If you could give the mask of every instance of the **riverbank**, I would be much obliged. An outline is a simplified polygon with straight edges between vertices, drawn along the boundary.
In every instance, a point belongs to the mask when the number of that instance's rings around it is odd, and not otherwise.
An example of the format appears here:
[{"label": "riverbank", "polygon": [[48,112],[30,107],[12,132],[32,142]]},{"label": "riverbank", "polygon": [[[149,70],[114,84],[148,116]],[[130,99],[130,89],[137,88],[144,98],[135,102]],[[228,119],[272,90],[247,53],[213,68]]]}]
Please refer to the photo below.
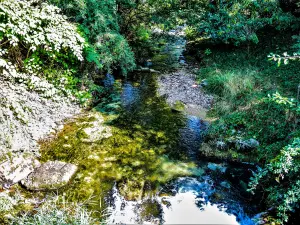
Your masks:
[{"label": "riverbank", "polygon": [[[69,98],[57,95],[55,99],[44,98],[42,95],[35,91],[29,90],[25,87],[16,83],[1,75],[0,78],[1,100],[0,104],[1,108],[0,113],[0,154],[4,156],[10,152],[13,153],[26,153],[38,156],[40,155],[39,149],[38,140],[43,139],[56,132],[62,129],[65,120],[73,117],[81,112],[80,106]],[[49,85],[45,79],[44,83]]]},{"label": "riverbank", "polygon": [[[289,179],[297,181],[298,174],[289,175],[285,174],[283,179],[274,183],[279,175],[274,168],[284,168],[288,160],[283,160],[285,152],[292,146],[296,149],[300,149],[296,142],[299,138],[299,118],[297,98],[299,79],[299,63],[290,63],[279,66],[277,62],[268,60],[268,55],[272,52],[278,54],[289,50],[293,32],[279,33],[273,30],[268,31],[259,33],[260,42],[256,45],[242,46],[238,47],[230,46],[199,45],[193,48],[202,53],[201,66],[197,75],[199,83],[204,80],[207,84],[204,89],[208,93],[213,95],[215,100],[212,108],[207,115],[211,118],[215,118],[200,149],[201,156],[213,159],[220,159],[230,161],[241,161],[255,163],[265,169],[257,169],[249,185],[249,189],[264,197],[262,201],[268,203],[267,207],[271,208],[276,205],[276,209],[268,213],[269,217],[267,221],[275,221],[276,213],[278,218],[289,214],[291,223],[298,220],[293,212],[288,213],[281,211],[290,206],[284,199],[290,198],[285,193],[288,185],[291,193],[295,193]],[[204,54],[205,50],[210,54]],[[258,177],[263,175],[263,179]]]},{"label": "riverbank", "polygon": [[[172,72],[168,71],[163,74],[147,73],[132,73],[124,80],[116,80],[109,74],[110,95],[91,112],[84,113],[67,121],[63,128],[53,136],[40,141],[41,149],[41,162],[57,161],[66,162],[68,166],[76,165],[76,172],[69,176],[68,182],[55,189],[58,198],[67,198],[71,205],[78,202],[84,202],[92,217],[98,221],[127,223],[174,222],[175,215],[184,212],[187,207],[191,207],[194,214],[194,222],[201,223],[204,215],[207,219],[212,218],[210,213],[217,213],[223,221],[207,220],[217,223],[226,221],[238,223],[242,221],[250,223],[253,216],[260,209],[246,190],[246,183],[250,175],[248,164],[233,166],[223,162],[217,163],[208,162],[203,158],[199,157],[199,146],[208,127],[200,112],[204,108],[207,112],[212,100],[211,96],[204,94],[202,88],[196,83],[192,74],[182,63],[182,52],[186,44],[181,37],[168,45],[163,57],[156,57],[163,60],[160,65],[164,65],[166,60],[172,63]],[[51,195],[52,188],[38,187],[35,179],[28,179],[33,182],[22,182],[34,191],[29,193],[17,184],[18,191],[33,198],[39,196],[39,201],[45,201],[47,195]],[[43,209],[44,204],[35,208],[33,203],[25,206],[30,208],[29,212],[38,212]],[[178,101],[184,105],[182,110],[172,105]],[[181,220],[192,221],[188,213]],[[189,109],[190,105],[194,105],[193,115]],[[171,211],[169,207],[175,207],[177,211]],[[38,168],[33,174],[40,174]],[[21,213],[17,209],[14,214]],[[32,215],[28,215],[28,219],[32,219]],[[11,208],[18,208],[17,204]]]}]

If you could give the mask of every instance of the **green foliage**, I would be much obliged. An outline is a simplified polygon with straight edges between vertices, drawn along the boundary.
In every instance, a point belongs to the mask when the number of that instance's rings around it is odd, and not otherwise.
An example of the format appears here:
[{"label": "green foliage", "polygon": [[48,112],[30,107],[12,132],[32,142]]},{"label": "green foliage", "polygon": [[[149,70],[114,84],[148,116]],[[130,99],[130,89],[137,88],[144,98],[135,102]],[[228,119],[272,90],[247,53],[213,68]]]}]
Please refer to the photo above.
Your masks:
[{"label": "green foliage", "polygon": [[[261,42],[257,45],[251,45],[250,48],[244,47],[229,49],[211,46],[212,53],[204,57],[202,66],[198,73],[198,81],[206,79],[208,85],[204,88],[215,95],[217,102],[214,106],[216,107],[217,116],[224,115],[238,109],[247,109],[252,102],[259,98],[264,98],[268,94],[273,94],[277,91],[291,97],[296,97],[298,82],[297,74],[300,68],[300,64],[289,64],[283,67],[277,67],[275,63],[268,61],[266,57],[270,51],[276,49],[278,53],[290,48],[291,35],[288,31],[285,35],[280,35],[272,33],[260,33]],[[203,49],[199,49],[200,54],[205,54],[205,50],[207,46]],[[274,36],[269,40],[269,35]]]},{"label": "green foliage", "polygon": [[60,7],[65,14],[69,17],[71,21],[77,22],[79,25],[79,29],[86,39],[89,45],[85,48],[84,55],[88,62],[93,63],[100,69],[106,72],[111,70],[120,68],[124,75],[135,67],[134,56],[126,40],[120,33],[117,12],[117,2],[114,0],[104,0],[106,1],[90,0],[83,1],[77,0],[76,1],[70,0],[50,0],[48,1]]},{"label": "green foliage", "polygon": [[64,198],[56,197],[49,200],[48,198],[40,207],[30,212],[24,213],[23,215],[13,218],[11,224],[26,225],[66,225],[64,224],[80,225],[101,224],[101,222],[93,218],[89,212],[85,208],[82,204],[66,202]]},{"label": "green foliage", "polygon": [[[264,199],[268,206],[273,207],[277,210],[277,215],[281,223],[287,220],[291,213],[295,211],[299,202],[299,175],[298,168],[300,164],[298,153],[299,149],[299,106],[296,99],[299,80],[299,63],[293,63],[278,67],[274,62],[266,60],[269,52],[275,49],[279,53],[290,49],[291,38],[292,34],[288,32],[280,35],[274,35],[271,39],[272,33],[263,32],[260,37],[261,42],[248,48],[244,47],[229,49],[213,49],[211,55],[205,56],[203,62],[205,66],[199,71],[199,80],[206,79],[208,84],[206,89],[215,95],[216,101],[210,115],[219,118],[212,125],[208,133],[207,141],[214,144],[217,139],[227,144],[227,149],[223,150],[211,151],[218,156],[232,155],[233,150],[237,154],[239,159],[254,161],[258,162],[264,169],[259,169],[251,182],[251,190],[254,191],[257,185],[257,192],[266,192],[267,199]],[[261,145],[255,150],[248,151],[236,149],[236,140],[247,140],[251,138],[257,139]],[[289,167],[288,171],[284,169]],[[284,178],[279,175],[283,174]]]},{"label": "green foliage", "polygon": [[291,23],[297,21],[294,16],[288,13],[284,13],[280,7],[278,1],[268,0],[258,0],[254,1],[250,0],[229,0],[227,1],[212,1],[208,5],[208,9],[202,16],[198,16],[197,20],[193,22],[193,27],[195,27],[202,38],[204,37],[209,39],[214,43],[222,43],[238,45],[245,42],[249,42],[258,43],[259,40],[257,35],[257,31],[268,26],[273,26],[278,28],[276,29],[284,29],[290,27]]},{"label": "green foliage", "polygon": [[[0,12],[0,66],[2,78],[9,80],[13,83],[24,85],[27,89],[37,91],[41,96],[55,100],[61,95],[71,97],[76,96],[80,103],[87,105],[92,96],[89,90],[80,90],[79,86],[86,82],[78,78],[76,71],[78,62],[83,60],[83,56],[84,40],[77,31],[76,26],[66,20],[66,17],[60,14],[60,10],[56,7],[43,2],[39,0],[23,1],[5,1],[1,1]],[[91,86],[92,81],[89,81],[89,86]]]},{"label": "green foliage", "polygon": [[292,143],[283,148],[282,149],[279,155],[275,158],[267,165],[265,169],[258,169],[251,181],[249,185],[249,191],[254,191],[259,186],[267,186],[267,189],[269,205],[275,205],[277,209],[277,214],[280,219],[279,220],[280,223],[288,221],[289,214],[295,210],[295,208],[299,207],[300,199],[300,182],[299,178],[300,164],[300,138],[295,138]]},{"label": "green foliage", "polygon": [[[74,25],[66,21],[65,17],[61,15],[58,8],[36,0],[26,1],[8,1],[6,0],[1,2],[0,11],[0,44],[2,51],[7,52],[6,56],[9,57],[9,60],[19,67],[17,69],[32,73],[38,71],[43,63],[44,66],[54,64],[52,63],[71,64],[76,58],[79,60],[83,60],[82,55],[84,40],[77,32]],[[25,68],[23,65],[25,62]]]},{"label": "green foliage", "polygon": [[278,63],[277,64],[279,67],[282,63],[283,61],[284,65],[286,65],[291,61],[299,61],[300,57],[300,36],[294,34],[293,39],[297,41],[296,42],[293,46],[294,53],[292,55],[285,52],[281,55],[282,54],[278,54],[270,53],[268,57],[269,57],[269,60],[272,60]]}]

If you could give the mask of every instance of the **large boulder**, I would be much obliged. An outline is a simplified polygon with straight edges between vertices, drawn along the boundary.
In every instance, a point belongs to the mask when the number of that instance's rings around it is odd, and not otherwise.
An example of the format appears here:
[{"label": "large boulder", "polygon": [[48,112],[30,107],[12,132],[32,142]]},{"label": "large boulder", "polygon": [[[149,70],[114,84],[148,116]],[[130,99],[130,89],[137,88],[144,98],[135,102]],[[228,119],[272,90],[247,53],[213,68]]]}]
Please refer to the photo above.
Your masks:
[{"label": "large boulder", "polygon": [[21,181],[21,182],[27,189],[32,190],[54,190],[62,187],[67,184],[76,172],[78,168],[77,166],[70,163],[63,162],[59,161],[49,161],[45,163],[44,163],[39,167],[32,172],[27,178]]},{"label": "large boulder", "polygon": [[39,167],[40,165],[39,161],[34,158],[34,157],[27,155],[21,155],[17,156],[14,156],[8,157],[3,160],[2,161],[0,165],[0,184],[3,188],[7,188],[16,183],[27,177],[29,174],[33,172],[35,168]]}]

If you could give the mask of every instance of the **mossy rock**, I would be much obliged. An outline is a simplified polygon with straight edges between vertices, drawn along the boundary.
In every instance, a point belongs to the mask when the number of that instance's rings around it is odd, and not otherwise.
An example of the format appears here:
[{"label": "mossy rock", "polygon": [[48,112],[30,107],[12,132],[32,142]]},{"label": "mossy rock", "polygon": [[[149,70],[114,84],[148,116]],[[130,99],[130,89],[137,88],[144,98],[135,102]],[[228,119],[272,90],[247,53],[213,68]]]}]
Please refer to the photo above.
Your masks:
[{"label": "mossy rock", "polygon": [[172,109],[173,111],[182,112],[185,110],[185,104],[180,101],[176,101],[172,106]]}]

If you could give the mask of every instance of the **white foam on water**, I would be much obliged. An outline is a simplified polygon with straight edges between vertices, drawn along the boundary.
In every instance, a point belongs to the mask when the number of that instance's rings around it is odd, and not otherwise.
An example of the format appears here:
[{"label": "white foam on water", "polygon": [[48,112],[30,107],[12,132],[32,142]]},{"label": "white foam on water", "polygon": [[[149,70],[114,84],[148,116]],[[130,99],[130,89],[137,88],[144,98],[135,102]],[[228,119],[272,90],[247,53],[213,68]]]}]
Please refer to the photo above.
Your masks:
[{"label": "white foam on water", "polygon": [[136,204],[139,202],[135,201],[127,201],[121,196],[115,185],[115,187],[114,186],[113,191],[114,205],[109,207],[108,207],[107,211],[109,212],[110,216],[106,219],[105,223],[108,224],[135,224],[137,221],[137,216],[135,210]]}]

